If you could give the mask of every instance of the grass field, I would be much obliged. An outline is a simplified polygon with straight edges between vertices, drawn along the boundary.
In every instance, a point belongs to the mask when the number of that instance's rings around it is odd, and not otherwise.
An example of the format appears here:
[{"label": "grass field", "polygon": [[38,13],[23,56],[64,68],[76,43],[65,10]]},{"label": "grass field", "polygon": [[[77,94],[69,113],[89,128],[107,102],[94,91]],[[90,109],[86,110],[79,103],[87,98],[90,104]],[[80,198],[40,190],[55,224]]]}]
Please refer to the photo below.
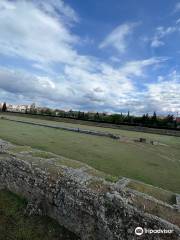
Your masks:
[{"label": "grass field", "polygon": [[61,130],[42,127],[13,122],[1,119],[0,122],[0,138],[7,140],[20,145],[28,145],[32,147],[48,151],[73,159],[78,160],[106,173],[108,173],[114,176],[123,176],[135,179],[176,192],[180,193],[180,138],[176,137],[145,133],[105,128],[67,123],[54,122],[46,120],[33,119],[21,117],[10,117],[12,118],[47,124],[65,126],[77,127],[85,129],[90,129],[109,132],[129,137],[144,137],[151,140],[158,141],[165,145],[154,145],[139,143],[131,143],[121,142],[108,138],[88,135]]},{"label": "grass field", "polygon": [[72,240],[79,239],[75,235],[69,232],[62,227],[61,227],[54,221],[47,217],[32,216],[30,217],[25,216],[24,213],[26,206],[26,201],[23,199],[7,191],[1,190],[0,193],[0,240],[37,240],[41,239],[46,240]]}]

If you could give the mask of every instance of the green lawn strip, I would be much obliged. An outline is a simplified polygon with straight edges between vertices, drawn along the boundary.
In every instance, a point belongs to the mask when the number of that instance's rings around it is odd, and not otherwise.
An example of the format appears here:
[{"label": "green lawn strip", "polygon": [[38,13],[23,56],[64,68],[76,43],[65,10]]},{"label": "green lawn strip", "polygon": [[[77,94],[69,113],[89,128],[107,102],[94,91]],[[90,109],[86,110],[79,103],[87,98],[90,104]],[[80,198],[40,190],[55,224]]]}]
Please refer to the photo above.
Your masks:
[{"label": "green lawn strip", "polygon": [[[125,143],[115,140],[102,137],[80,134],[61,130],[42,127],[28,125],[26,124],[12,122],[4,120],[0,120],[0,137],[16,144],[30,146],[42,150],[60,155],[70,159],[74,159],[89,165],[96,169],[116,177],[123,176],[138,180],[176,192],[180,192],[180,180],[179,176],[180,168],[180,148],[177,147],[179,143],[176,139],[170,146],[170,140],[168,146],[153,146],[149,144],[131,143]],[[162,136],[163,138],[167,138],[169,136]]]},{"label": "green lawn strip", "polygon": [[109,128],[106,128],[81,124],[72,123],[55,121],[43,119],[39,119],[36,117],[29,116],[25,115],[17,116],[5,114],[0,114],[0,116],[6,117],[10,119],[19,120],[37,123],[50,125],[55,126],[60,126],[84,129],[92,130],[97,131],[107,132],[115,134],[132,138],[146,138],[149,140],[159,141],[160,142],[166,144],[176,146],[178,149],[180,146],[180,138],[172,136],[169,136],[151,133],[140,132],[125,130]]}]

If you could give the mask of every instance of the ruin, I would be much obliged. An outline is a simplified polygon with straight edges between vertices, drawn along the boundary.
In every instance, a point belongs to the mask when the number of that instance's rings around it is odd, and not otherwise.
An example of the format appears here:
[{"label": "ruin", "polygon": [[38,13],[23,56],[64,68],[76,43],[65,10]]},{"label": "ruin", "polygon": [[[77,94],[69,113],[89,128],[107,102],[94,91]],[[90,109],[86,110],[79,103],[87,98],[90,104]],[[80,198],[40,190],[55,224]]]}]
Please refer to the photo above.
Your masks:
[{"label": "ruin", "polygon": [[[139,226],[145,229],[169,229],[172,233],[161,234],[157,234],[156,239],[166,239],[177,240],[180,235],[180,217],[177,208],[161,202],[157,200],[156,207],[161,206],[175,216],[175,222],[169,221],[168,217],[165,219],[148,212],[146,203],[154,200],[150,197],[146,199],[145,195],[141,195],[127,187],[128,181],[122,180],[115,183],[109,182],[93,169],[87,165],[81,164],[75,161],[64,163],[64,158],[62,163],[58,156],[52,154],[49,158],[43,159],[40,157],[33,157],[31,151],[17,151],[16,146],[1,141],[1,145],[8,146],[0,156],[0,189],[5,188],[24,197],[29,201],[28,210],[31,213],[36,212],[47,215],[59,222],[59,224],[72,231],[83,240],[115,240],[136,239],[135,230]],[[148,240],[149,239],[155,239],[154,235],[146,233],[142,235],[140,239]],[[146,206],[143,210],[138,204],[140,195],[144,200],[141,205]]]}]

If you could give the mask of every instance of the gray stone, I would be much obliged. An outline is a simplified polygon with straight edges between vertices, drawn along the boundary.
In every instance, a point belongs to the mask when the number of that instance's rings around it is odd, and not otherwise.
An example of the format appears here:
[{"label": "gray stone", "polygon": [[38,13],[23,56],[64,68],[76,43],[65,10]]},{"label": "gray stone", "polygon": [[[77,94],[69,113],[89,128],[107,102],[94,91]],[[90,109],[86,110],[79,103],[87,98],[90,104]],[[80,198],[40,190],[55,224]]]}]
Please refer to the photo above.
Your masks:
[{"label": "gray stone", "polygon": [[[25,197],[29,202],[26,210],[26,214],[30,215],[34,214],[43,215],[45,214],[56,220],[66,228],[73,232],[83,240],[109,240],[144,239],[142,240],[166,239],[177,240],[180,235],[180,231],[179,227],[156,216],[152,215],[140,210],[128,201],[133,197],[133,193],[130,194],[116,184],[109,183],[102,180],[102,188],[95,189],[91,184],[102,179],[93,177],[85,171],[87,169],[75,169],[65,166],[61,168],[61,174],[57,175],[53,174],[49,171],[47,166],[46,171],[39,166],[35,166],[26,161],[25,157],[20,159],[16,156],[9,155],[0,161],[0,188],[5,187],[15,193]],[[157,235],[151,234],[144,234],[138,239],[134,232],[137,226],[149,229],[170,229],[174,231],[172,234]],[[42,159],[46,164],[52,167],[53,160]]]}]

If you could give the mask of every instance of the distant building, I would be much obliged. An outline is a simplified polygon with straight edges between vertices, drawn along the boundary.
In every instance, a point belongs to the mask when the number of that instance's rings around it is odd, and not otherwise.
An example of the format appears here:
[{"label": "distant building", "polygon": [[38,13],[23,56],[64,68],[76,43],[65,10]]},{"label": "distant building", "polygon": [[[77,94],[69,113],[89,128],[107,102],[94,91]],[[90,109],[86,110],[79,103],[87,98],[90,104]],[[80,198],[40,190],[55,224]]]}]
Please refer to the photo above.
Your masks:
[{"label": "distant building", "polygon": [[29,110],[30,108],[30,106],[28,105],[18,105],[18,110],[21,112],[25,112]]},{"label": "distant building", "polygon": [[7,111],[15,111],[16,107],[16,106],[11,104],[7,104]]},{"label": "distant building", "polygon": [[7,111],[12,112],[23,112],[26,113],[24,112],[29,111],[30,107],[29,105],[21,105],[7,104]]}]

